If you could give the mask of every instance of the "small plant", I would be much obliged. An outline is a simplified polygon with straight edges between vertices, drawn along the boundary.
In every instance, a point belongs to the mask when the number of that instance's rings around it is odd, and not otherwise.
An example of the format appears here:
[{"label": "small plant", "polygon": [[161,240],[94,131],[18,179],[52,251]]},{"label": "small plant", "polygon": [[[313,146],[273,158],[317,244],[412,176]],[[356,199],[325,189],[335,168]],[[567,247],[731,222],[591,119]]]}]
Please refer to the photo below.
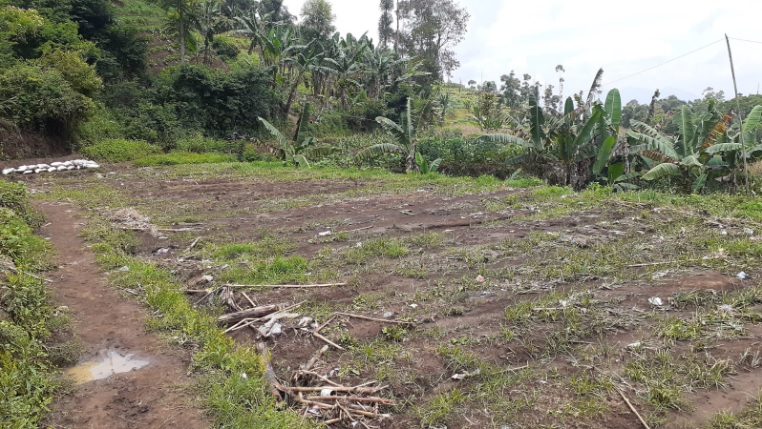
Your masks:
[{"label": "small plant", "polygon": [[408,331],[404,328],[400,326],[388,326],[382,328],[382,333],[385,339],[389,341],[398,342],[402,342],[404,338]]},{"label": "small plant", "polygon": [[418,171],[422,174],[427,174],[436,173],[443,159],[439,158],[429,163],[420,153],[421,152],[416,152],[415,156],[416,160],[416,163],[418,167]]},{"label": "small plant", "polygon": [[281,159],[285,162],[296,167],[304,166],[309,167],[310,165],[308,158],[313,157],[324,156],[332,152],[331,148],[322,148],[316,147],[317,141],[316,137],[307,137],[303,139],[301,137],[305,123],[308,119],[310,107],[308,102],[304,107],[298,123],[296,132],[294,136],[293,141],[289,141],[276,127],[263,118],[259,117],[258,119],[266,129],[278,142],[278,149]]}]

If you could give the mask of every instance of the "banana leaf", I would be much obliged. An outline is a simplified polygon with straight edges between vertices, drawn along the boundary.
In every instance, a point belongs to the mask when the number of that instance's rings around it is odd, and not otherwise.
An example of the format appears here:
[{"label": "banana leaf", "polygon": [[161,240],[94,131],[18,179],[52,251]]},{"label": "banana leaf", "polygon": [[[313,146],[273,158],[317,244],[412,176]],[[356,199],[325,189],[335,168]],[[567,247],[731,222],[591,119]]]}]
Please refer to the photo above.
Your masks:
[{"label": "banana leaf", "polygon": [[653,180],[673,176],[680,176],[680,169],[677,164],[669,163],[663,163],[654,167],[642,176],[642,179],[647,180]]},{"label": "banana leaf", "polygon": [[617,89],[612,89],[607,95],[604,109],[614,131],[618,133],[619,128],[621,123],[622,113],[621,95]]}]

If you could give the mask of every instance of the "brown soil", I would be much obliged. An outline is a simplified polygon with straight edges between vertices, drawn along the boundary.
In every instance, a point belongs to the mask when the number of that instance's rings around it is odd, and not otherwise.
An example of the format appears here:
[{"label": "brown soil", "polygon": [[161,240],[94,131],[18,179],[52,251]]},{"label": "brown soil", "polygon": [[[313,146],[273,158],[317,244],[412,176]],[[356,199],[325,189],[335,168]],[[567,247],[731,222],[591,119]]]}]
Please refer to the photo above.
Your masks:
[{"label": "brown soil", "polygon": [[74,338],[83,346],[81,361],[86,362],[96,358],[106,350],[114,350],[122,354],[133,353],[139,358],[151,362],[145,368],[74,386],[71,392],[56,399],[46,427],[59,428],[102,428],[121,429],[166,428],[180,427],[190,429],[210,427],[210,423],[199,408],[195,407],[190,395],[184,389],[191,380],[187,375],[190,357],[188,351],[172,349],[157,335],[146,332],[144,321],[146,314],[136,302],[124,298],[115,290],[107,286],[92,254],[85,247],[79,235],[82,222],[76,210],[69,205],[55,204],[38,204],[37,209],[43,213],[49,223],[40,232],[50,240],[57,254],[57,270],[49,274],[54,303],[68,307],[73,323]]},{"label": "brown soil", "polygon": [[[217,278],[227,269],[218,261],[205,261],[201,246],[209,243],[254,242],[269,234],[294,245],[292,253],[309,259],[329,245],[337,253],[377,237],[413,238],[425,231],[441,233],[445,244],[432,249],[412,244],[408,258],[376,258],[365,264],[338,267],[341,279],[352,286],[322,289],[265,289],[249,293],[259,305],[302,302],[378,318],[391,311],[395,318],[415,321],[413,326],[399,345],[401,356],[374,361],[357,352],[329,350],[314,369],[322,374],[336,373],[335,369],[353,369],[333,378],[349,386],[381,378],[386,368],[392,368],[383,383],[391,387],[383,393],[406,406],[383,410],[394,414],[389,427],[402,428],[421,426],[413,406],[430,403],[441,393],[472,388],[479,382],[456,382],[450,377],[459,370],[441,354],[440,347],[455,346],[489,364],[507,370],[529,364],[535,375],[492,396],[515,400],[535,394],[536,403],[517,413],[510,426],[529,427],[551,426],[597,428],[638,428],[640,424],[615,390],[596,393],[607,409],[596,415],[576,417],[554,414],[560,408],[594,396],[577,394],[562,381],[544,380],[555,369],[567,377],[592,363],[586,360],[576,367],[569,362],[571,353],[586,355],[587,350],[601,356],[591,364],[620,375],[631,356],[627,345],[637,342],[661,342],[654,329],[664,317],[694,318],[695,307],[654,309],[647,299],[657,296],[670,303],[679,292],[736,293],[753,285],[735,278],[738,266],[722,270],[694,265],[676,270],[670,264],[627,268],[620,283],[615,273],[602,278],[584,272],[565,278],[533,279],[526,267],[554,267],[579,250],[636,236],[657,253],[662,244],[652,235],[672,218],[655,210],[646,221],[632,216],[648,206],[615,205],[553,219],[528,221],[516,219],[535,211],[527,207],[487,211],[485,201],[498,203],[526,191],[507,188],[492,193],[452,196],[433,186],[405,192],[368,193],[354,192],[380,185],[372,180],[306,180],[282,182],[255,177],[176,178],[156,168],[149,173],[118,169],[98,181],[127,195],[136,210],[150,212],[159,224],[197,217],[202,229],[185,234],[166,233],[167,238],[141,234],[143,254],[186,279],[209,273]],[[546,355],[549,335],[563,331],[565,326],[534,317],[530,328],[515,330],[516,338],[502,339],[506,308],[523,301],[539,299],[552,290],[563,292],[589,291],[607,325],[571,343],[568,353]],[[667,427],[698,426],[734,401],[736,411],[746,405],[745,398],[762,384],[762,368],[742,369],[727,379],[728,390],[698,389],[696,394],[685,394],[696,410],[669,413]],[[324,344],[303,330],[287,328],[282,336],[261,340],[253,329],[236,332],[233,336],[240,343],[266,341],[276,374],[284,382]],[[341,317],[328,325],[322,333],[336,342],[355,342],[360,345],[389,346],[380,323]],[[749,328],[744,337],[720,342],[706,352],[716,358],[735,361],[746,348],[757,350],[762,333]],[[484,406],[451,419],[448,427],[489,427],[497,410]],[[516,241],[546,234],[552,238],[533,249],[518,251],[509,247]],[[646,415],[652,412],[641,386],[639,391],[628,391],[629,399]],[[348,231],[348,237],[340,241],[322,240],[316,235],[331,226],[333,232]],[[691,347],[685,341],[673,346],[665,347],[677,357]],[[44,191],[43,178],[28,177],[31,187]],[[394,269],[402,266],[420,269],[412,275]],[[198,236],[203,244],[191,252],[186,250]],[[298,203],[292,206],[275,204],[279,198]],[[151,253],[159,247],[170,249],[164,256]],[[474,280],[483,272],[487,278],[483,284]],[[302,308],[298,312],[326,320]],[[86,186],[87,176],[81,182],[67,186]],[[628,279],[630,271],[638,275],[638,280]],[[224,286],[217,279],[210,287]],[[237,305],[249,307],[242,298]],[[655,260],[670,260],[668,254]]]}]

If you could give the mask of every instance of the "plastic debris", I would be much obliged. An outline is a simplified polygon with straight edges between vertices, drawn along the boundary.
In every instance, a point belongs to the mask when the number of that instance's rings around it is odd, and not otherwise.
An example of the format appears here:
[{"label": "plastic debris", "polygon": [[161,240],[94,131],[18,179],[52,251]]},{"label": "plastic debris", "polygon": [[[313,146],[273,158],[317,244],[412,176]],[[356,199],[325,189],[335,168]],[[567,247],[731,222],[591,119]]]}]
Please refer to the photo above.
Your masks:
[{"label": "plastic debris", "polygon": [[327,237],[332,235],[332,233],[329,229],[328,231],[326,231],[318,233],[318,236],[321,237]]},{"label": "plastic debris", "polygon": [[749,228],[744,228],[743,230],[744,234],[752,236],[756,233],[755,232],[753,229]]},{"label": "plastic debris", "polygon": [[42,163],[33,165],[24,165],[14,168],[6,168],[2,170],[2,175],[21,174],[32,174],[49,173],[79,169],[95,169],[100,168],[99,164],[91,160],[83,159],[78,159],[62,162],[53,162],[49,164]]},{"label": "plastic debris", "polygon": [[476,370],[470,372],[466,372],[461,374],[455,374],[451,377],[453,380],[457,380],[460,381],[470,377],[472,377],[480,375],[481,373],[480,369],[477,368]]},{"label": "plastic debris", "polygon": [[483,283],[487,280],[481,275],[478,275],[475,280],[479,283]]},{"label": "plastic debris", "polygon": [[648,300],[651,305],[659,307],[663,306],[663,300],[659,297],[652,297],[648,299]]},{"label": "plastic debris", "polygon": [[748,274],[744,272],[741,272],[737,274],[736,277],[741,280],[745,280],[745,279],[749,278],[749,276]]}]

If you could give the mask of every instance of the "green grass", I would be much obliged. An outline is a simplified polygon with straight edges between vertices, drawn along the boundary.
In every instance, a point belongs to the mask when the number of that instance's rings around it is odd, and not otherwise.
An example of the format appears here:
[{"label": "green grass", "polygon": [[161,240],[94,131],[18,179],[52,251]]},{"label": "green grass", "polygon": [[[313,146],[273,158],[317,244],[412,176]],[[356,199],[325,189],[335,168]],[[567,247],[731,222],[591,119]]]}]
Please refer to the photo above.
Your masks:
[{"label": "green grass", "polygon": [[135,140],[109,139],[82,148],[83,154],[96,160],[112,163],[116,163],[132,161],[152,155],[161,153],[161,148],[143,141]]},{"label": "green grass", "polygon": [[0,269],[0,427],[17,428],[36,428],[47,411],[47,407],[58,384],[53,374],[55,370],[54,362],[63,360],[57,352],[64,352],[65,347],[51,348],[46,343],[54,329],[63,329],[66,324],[65,318],[53,314],[48,289],[37,274],[47,266],[50,248],[46,241],[34,234],[28,219],[35,217],[27,205],[26,196],[23,186],[0,181],[0,260],[11,261],[20,271],[16,274]]},{"label": "green grass", "polygon": [[[104,269],[112,271],[109,280],[116,287],[140,292],[154,315],[148,322],[148,327],[181,339],[184,344],[192,343],[197,350],[193,355],[193,368],[201,377],[197,383],[198,389],[203,393],[207,407],[215,420],[216,427],[301,428],[313,427],[311,423],[290,412],[277,412],[273,399],[269,392],[269,384],[263,377],[263,360],[254,348],[244,345],[238,345],[220,330],[215,317],[205,312],[195,310],[182,292],[182,284],[169,272],[151,263],[144,261],[122,250],[130,248],[130,239],[120,231],[112,229],[105,225],[96,223],[97,228],[91,227],[90,239],[94,242],[92,247],[98,262]],[[301,271],[306,263],[287,259],[277,260],[263,268],[264,272],[274,275],[282,275],[297,266]],[[113,271],[122,266],[128,266],[130,271]],[[129,242],[120,245],[125,239]]]},{"label": "green grass", "polygon": [[189,164],[204,164],[227,163],[235,161],[235,156],[216,153],[173,152],[172,153],[146,156],[134,161],[134,165],[139,167],[158,166],[188,165]]}]

